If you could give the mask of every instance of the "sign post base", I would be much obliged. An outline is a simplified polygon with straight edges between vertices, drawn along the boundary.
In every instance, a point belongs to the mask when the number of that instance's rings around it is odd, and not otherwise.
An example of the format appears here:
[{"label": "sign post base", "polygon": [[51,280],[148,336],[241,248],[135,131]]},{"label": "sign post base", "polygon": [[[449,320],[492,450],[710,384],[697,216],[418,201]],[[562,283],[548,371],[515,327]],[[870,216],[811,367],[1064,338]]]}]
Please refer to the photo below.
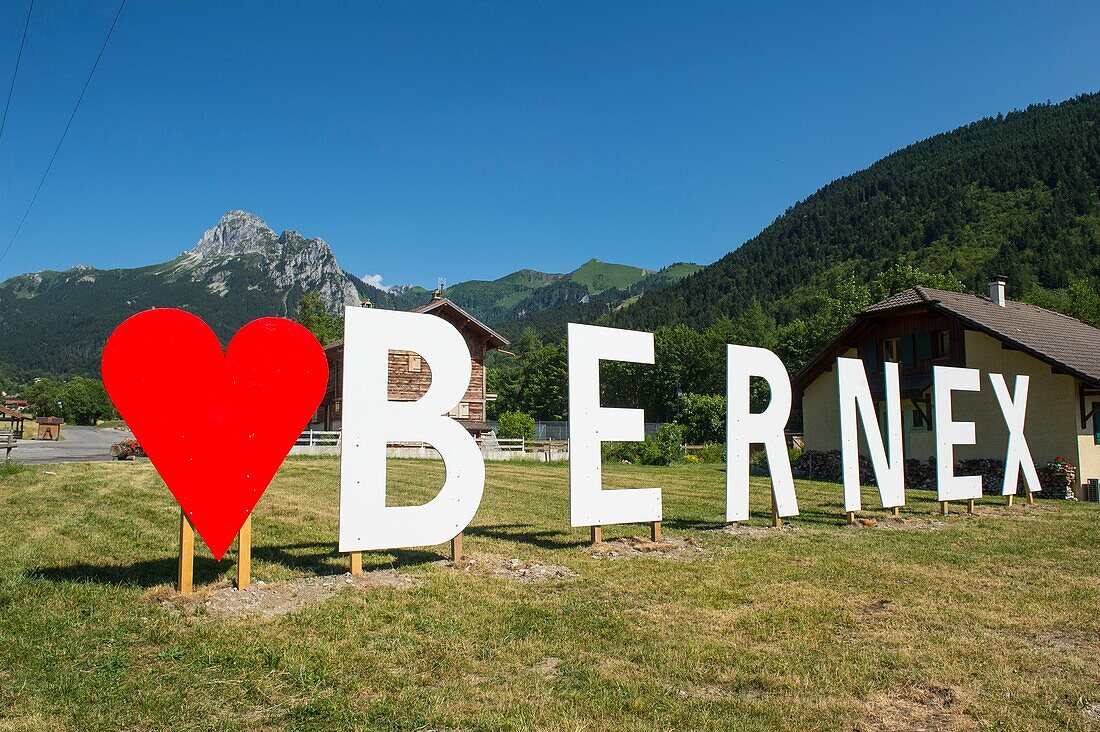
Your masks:
[{"label": "sign post base", "polygon": [[238,590],[246,590],[250,588],[251,572],[251,532],[252,515],[250,514],[243,525],[238,536],[238,553],[236,586]]},{"label": "sign post base", "polygon": [[193,590],[194,544],[194,529],[181,507],[180,518],[180,547],[177,582],[177,591],[182,595],[191,595]]}]

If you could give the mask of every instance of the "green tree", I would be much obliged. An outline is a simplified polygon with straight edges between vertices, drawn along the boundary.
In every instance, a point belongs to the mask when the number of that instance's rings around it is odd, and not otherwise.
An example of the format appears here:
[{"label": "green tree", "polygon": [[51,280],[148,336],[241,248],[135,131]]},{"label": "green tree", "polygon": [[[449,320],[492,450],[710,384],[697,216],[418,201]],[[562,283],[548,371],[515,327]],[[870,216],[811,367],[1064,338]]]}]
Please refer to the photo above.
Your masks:
[{"label": "green tree", "polygon": [[1100,328],[1100,294],[1088,280],[1078,279],[1071,282],[1067,288],[1053,290],[1047,289],[1035,283],[1025,293],[1022,299],[1026,302],[1076,318],[1095,327]]},{"label": "green tree", "polygon": [[534,417],[521,412],[506,412],[499,416],[497,432],[498,437],[515,439],[520,438],[527,440],[534,440],[536,423]]},{"label": "green tree", "polygon": [[332,315],[325,307],[318,293],[312,292],[307,294],[299,300],[297,310],[296,321],[312,332],[322,345],[327,345],[343,338],[343,320]]},{"label": "green tree", "polygon": [[21,391],[24,397],[30,404],[36,416],[46,416],[59,417],[64,416],[62,410],[62,400],[64,384],[59,381],[48,378],[41,378],[26,385]]},{"label": "green tree", "polygon": [[684,439],[691,444],[715,443],[724,441],[726,431],[727,405],[725,396],[687,393],[680,396],[675,404],[675,420],[684,427]]},{"label": "green tree", "polygon": [[98,420],[112,419],[116,413],[113,406],[101,381],[84,377],[74,377],[65,383],[61,391],[62,415],[67,422],[80,425],[95,425]]},{"label": "green tree", "polygon": [[516,356],[489,369],[487,375],[488,387],[498,395],[491,414],[500,415],[507,412],[522,412],[543,420],[566,420],[567,408],[567,361],[565,344],[546,344],[532,328],[524,330],[514,347]]}]

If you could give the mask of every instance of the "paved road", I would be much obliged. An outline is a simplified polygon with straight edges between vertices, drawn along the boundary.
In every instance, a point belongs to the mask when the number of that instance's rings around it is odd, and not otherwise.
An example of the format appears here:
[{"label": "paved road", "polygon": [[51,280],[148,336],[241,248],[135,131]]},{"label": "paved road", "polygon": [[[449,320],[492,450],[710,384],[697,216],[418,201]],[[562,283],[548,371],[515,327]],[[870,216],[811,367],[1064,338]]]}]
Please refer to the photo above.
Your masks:
[{"label": "paved road", "polygon": [[62,429],[63,441],[20,440],[12,454],[13,461],[30,464],[46,464],[50,463],[103,461],[110,460],[109,451],[110,445],[123,439],[132,437],[131,433],[114,429],[104,429],[66,425]]}]

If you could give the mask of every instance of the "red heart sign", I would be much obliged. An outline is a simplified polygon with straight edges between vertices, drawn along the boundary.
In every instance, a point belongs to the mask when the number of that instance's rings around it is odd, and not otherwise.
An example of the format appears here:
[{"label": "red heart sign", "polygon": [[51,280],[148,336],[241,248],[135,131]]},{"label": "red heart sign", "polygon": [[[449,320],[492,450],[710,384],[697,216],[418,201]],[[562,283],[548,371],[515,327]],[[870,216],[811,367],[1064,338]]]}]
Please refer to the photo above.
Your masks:
[{"label": "red heart sign", "polygon": [[303,326],[282,318],[261,318],[246,325],[232,338],[224,355],[218,337],[199,317],[177,309],[156,309],[140,313],[124,321],[109,338],[102,356],[102,377],[111,399],[214,557],[220,560],[320,403],[328,381],[327,359],[317,339]]}]

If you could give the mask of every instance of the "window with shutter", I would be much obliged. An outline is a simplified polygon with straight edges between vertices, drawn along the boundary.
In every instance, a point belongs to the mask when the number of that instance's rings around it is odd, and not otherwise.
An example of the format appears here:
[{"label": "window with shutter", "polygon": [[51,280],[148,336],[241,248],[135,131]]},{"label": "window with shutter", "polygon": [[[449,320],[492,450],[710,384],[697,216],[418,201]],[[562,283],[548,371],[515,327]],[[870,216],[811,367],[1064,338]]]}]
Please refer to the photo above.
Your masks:
[{"label": "window with shutter", "polygon": [[911,334],[900,337],[898,345],[899,347],[899,362],[903,368],[912,368],[915,364],[914,336]]},{"label": "window with shutter", "polygon": [[933,358],[933,345],[932,333],[928,332],[916,333],[916,360],[925,360]]},{"label": "window with shutter", "polygon": [[869,340],[864,343],[863,348],[863,361],[868,372],[875,373],[879,372],[878,359],[878,351],[876,342]]},{"label": "window with shutter", "polygon": [[1099,410],[1094,412],[1093,420],[1094,440],[1094,444],[1100,445],[1100,409],[1100,402],[1095,402],[1091,405],[1093,410]]}]

